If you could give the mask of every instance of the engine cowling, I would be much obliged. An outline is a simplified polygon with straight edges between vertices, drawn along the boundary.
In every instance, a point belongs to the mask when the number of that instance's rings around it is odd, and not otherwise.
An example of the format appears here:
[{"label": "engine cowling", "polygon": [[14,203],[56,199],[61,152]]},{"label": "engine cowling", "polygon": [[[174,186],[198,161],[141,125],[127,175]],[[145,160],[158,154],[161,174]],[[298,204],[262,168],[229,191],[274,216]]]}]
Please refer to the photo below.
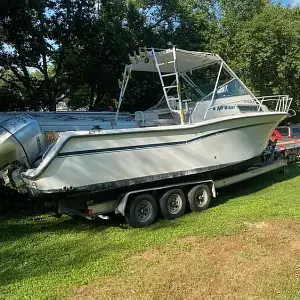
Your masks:
[{"label": "engine cowling", "polygon": [[0,123],[0,167],[3,184],[16,188],[20,183],[14,185],[11,181],[19,180],[19,176],[16,175],[32,166],[34,162],[42,156],[46,149],[46,144],[44,136],[39,124],[38,121],[29,115],[22,115],[11,118]]}]

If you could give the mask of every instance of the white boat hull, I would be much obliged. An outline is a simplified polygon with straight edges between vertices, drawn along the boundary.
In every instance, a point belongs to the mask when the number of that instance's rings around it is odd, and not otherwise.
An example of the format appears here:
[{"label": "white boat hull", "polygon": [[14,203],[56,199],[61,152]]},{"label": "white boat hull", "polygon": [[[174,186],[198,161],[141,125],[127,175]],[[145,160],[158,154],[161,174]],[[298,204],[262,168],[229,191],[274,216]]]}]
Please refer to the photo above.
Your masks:
[{"label": "white boat hull", "polygon": [[147,182],[160,180],[199,173],[209,172],[238,164],[251,159],[260,155],[267,145],[269,137],[272,131],[288,114],[271,112],[262,114],[256,113],[222,118],[218,120],[206,121],[196,125],[170,126],[156,128],[140,129],[110,130],[92,134],[81,132],[64,134],[49,152],[38,168],[27,170],[23,177],[29,189],[35,193],[63,193],[73,191],[98,191]]}]

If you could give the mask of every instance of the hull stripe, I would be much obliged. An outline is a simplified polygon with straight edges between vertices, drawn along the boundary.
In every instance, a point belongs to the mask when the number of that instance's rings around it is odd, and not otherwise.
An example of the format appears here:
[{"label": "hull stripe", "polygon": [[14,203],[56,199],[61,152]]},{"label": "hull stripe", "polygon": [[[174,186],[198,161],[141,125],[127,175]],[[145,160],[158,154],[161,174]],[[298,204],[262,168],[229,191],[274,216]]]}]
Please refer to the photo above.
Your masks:
[{"label": "hull stripe", "polygon": [[193,143],[193,142],[215,135],[227,132],[233,131],[238,129],[251,127],[269,124],[274,124],[274,122],[267,122],[263,123],[243,126],[227,129],[222,130],[208,134],[197,137],[186,141],[171,142],[163,143],[159,143],[142,145],[132,146],[128,146],[109,148],[99,149],[85,150],[68,152],[58,153],[57,155],[58,159],[60,157],[75,156],[88,155],[98,153],[116,152],[123,151],[139,150],[152,148],[156,148],[170,146],[175,146]]}]

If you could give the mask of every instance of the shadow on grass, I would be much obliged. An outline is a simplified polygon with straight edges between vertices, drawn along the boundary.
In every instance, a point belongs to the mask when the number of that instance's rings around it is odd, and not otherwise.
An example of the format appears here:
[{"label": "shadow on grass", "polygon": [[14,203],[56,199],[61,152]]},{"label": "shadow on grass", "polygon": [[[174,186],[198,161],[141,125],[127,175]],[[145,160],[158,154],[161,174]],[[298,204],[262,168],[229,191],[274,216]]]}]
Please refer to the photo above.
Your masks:
[{"label": "shadow on grass", "polygon": [[52,214],[47,214],[37,215],[33,212],[24,210],[19,212],[16,214],[10,214],[0,217],[0,242],[11,240],[22,237],[24,235],[34,234],[40,232],[54,232],[65,231],[63,232],[72,231],[85,231],[95,229],[99,231],[107,229],[107,228],[116,227],[123,229],[127,229],[129,225],[126,225],[125,219],[120,215],[112,215],[109,220],[96,219],[92,221],[81,218],[72,218],[64,215],[62,218],[57,218]]},{"label": "shadow on grass", "polygon": [[225,203],[229,200],[234,198],[248,195],[253,193],[258,192],[266,188],[275,184],[289,180],[300,175],[300,164],[298,163],[296,164],[290,165],[286,167],[284,172],[280,169],[246,180],[232,185],[219,189],[217,198],[212,202],[211,207],[214,207]]}]

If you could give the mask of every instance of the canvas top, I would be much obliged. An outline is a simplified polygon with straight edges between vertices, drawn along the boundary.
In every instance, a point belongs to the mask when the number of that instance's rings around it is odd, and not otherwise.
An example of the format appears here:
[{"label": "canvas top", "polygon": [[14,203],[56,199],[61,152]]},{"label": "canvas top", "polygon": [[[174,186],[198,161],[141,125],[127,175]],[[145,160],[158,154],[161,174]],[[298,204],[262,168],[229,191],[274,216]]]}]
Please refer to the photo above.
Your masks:
[{"label": "canvas top", "polygon": [[[180,49],[176,49],[177,67],[178,72],[185,72],[191,70],[205,67],[215,63],[222,60],[221,58],[215,54],[202,52],[188,51]],[[151,51],[147,51],[146,55],[140,55],[132,56],[131,59],[133,63],[129,65],[132,71],[157,72],[157,69],[155,63],[155,58]],[[162,73],[170,73],[174,72],[173,64],[167,62],[173,61],[173,49],[159,50],[158,52],[155,48],[155,53],[157,60],[157,64],[164,64],[160,66],[160,68]]]}]

